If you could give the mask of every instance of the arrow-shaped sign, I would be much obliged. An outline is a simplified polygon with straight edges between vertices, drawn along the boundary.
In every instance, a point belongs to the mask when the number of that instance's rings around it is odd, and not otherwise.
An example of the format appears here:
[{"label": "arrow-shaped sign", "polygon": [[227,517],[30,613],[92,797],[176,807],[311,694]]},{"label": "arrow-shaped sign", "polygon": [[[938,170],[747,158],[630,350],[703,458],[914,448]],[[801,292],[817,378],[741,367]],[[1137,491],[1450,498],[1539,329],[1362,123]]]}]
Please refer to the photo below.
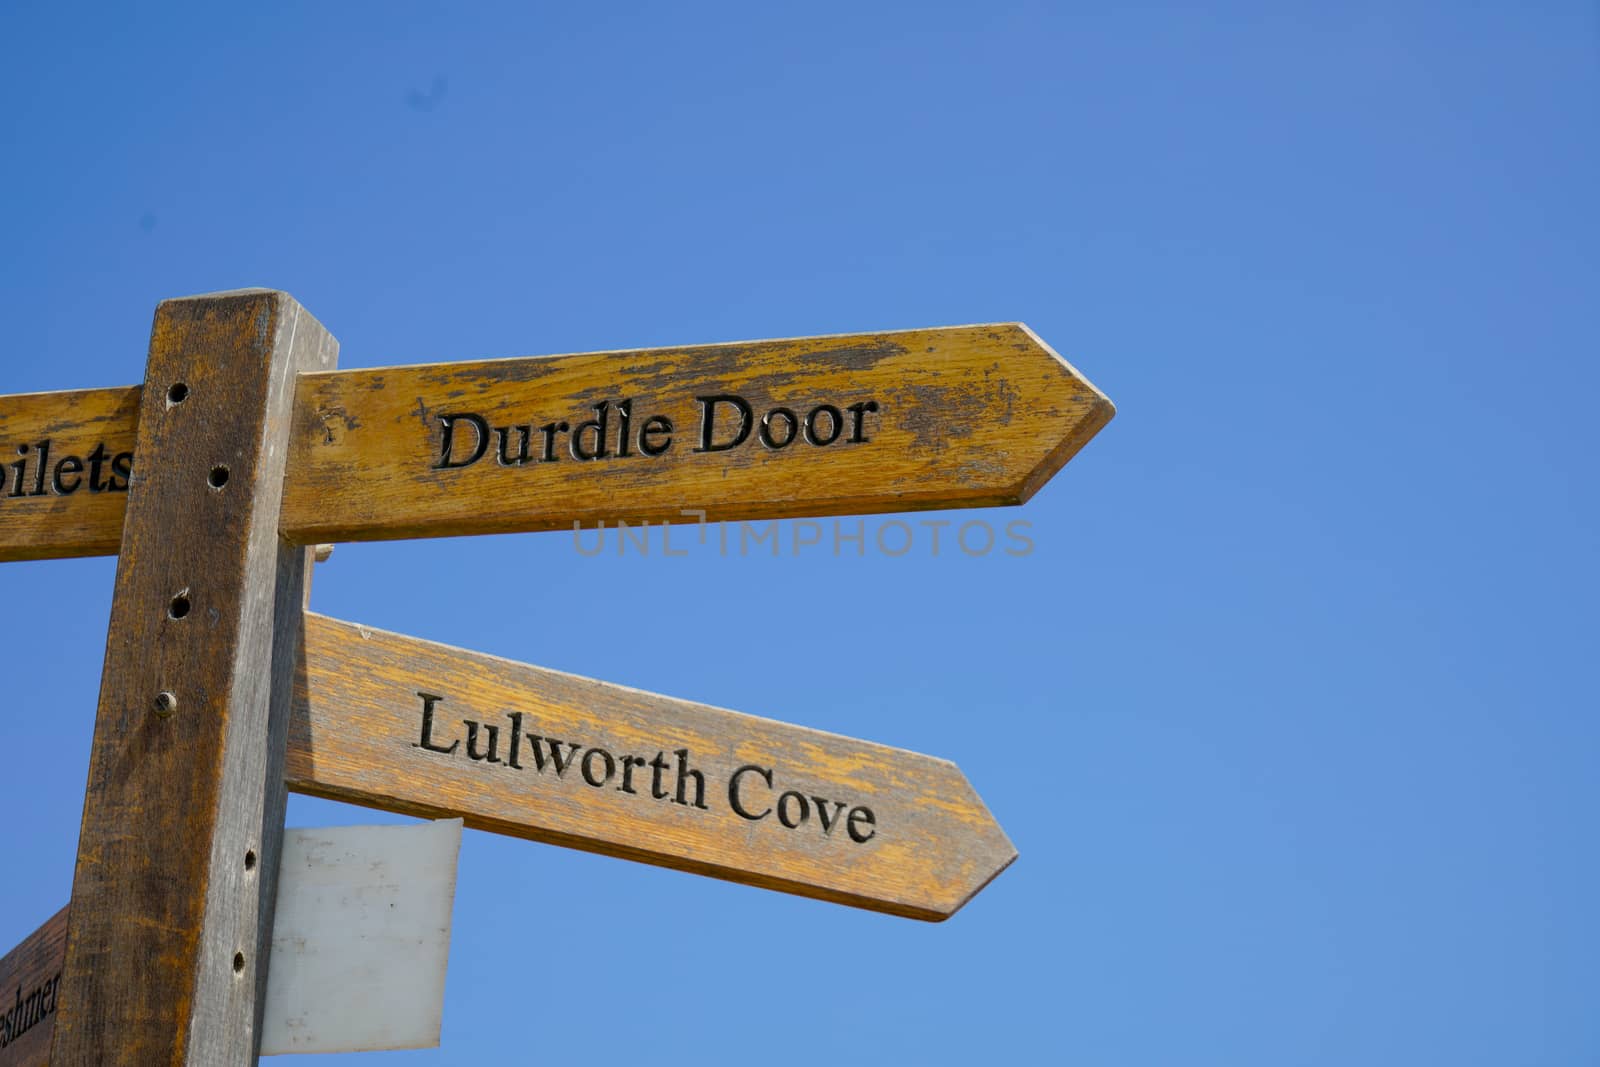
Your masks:
[{"label": "arrow-shaped sign", "polygon": [[308,614],[285,770],[288,787],[298,792],[432,818],[464,817],[466,825],[914,918],[937,921],[950,916],[1015,858],[1015,850],[958,768],[948,761],[522,664]]},{"label": "arrow-shaped sign", "polygon": [[[1112,417],[1111,403],[1023,325],[1001,324],[731,344],[302,374],[297,388],[280,531],[295,543],[546,530],[573,525],[684,521],[686,510],[716,521],[1018,504],[1024,501]],[[134,450],[141,387],[0,397],[0,560],[114,553],[119,545],[126,491],[140,477]],[[178,404],[206,381],[171,383],[168,404]]]}]

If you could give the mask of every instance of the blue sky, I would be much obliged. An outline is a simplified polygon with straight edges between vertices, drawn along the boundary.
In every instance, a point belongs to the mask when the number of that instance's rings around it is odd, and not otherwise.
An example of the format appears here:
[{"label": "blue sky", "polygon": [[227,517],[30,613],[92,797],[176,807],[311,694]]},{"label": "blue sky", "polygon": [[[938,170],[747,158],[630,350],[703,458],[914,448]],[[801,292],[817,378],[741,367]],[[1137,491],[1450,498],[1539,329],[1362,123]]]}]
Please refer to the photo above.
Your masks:
[{"label": "blue sky", "polygon": [[[983,5],[267,5],[143,10],[10,4],[0,13],[0,185],[8,208],[0,267],[1,393],[138,382],[154,304],[166,297],[259,284],[290,290],[340,338],[346,367],[1010,320],[1024,320],[1118,403],[1119,417],[1024,509],[947,517],[1032,523],[1028,556],[905,553],[584,557],[565,533],[341,547],[317,575],[314,607],[342,618],[956,760],[1017,845],[1021,859],[947,924],[928,925],[480,833],[464,840],[441,1049],[369,1056],[366,1063],[488,1064],[638,1056],[664,1063],[1482,1064],[1569,1065],[1600,1057],[1595,644],[1600,139],[1600,16],[1592,4]],[[0,567],[0,637],[9,683],[0,717],[0,945],[22,939],[68,897],[114,564],[107,559]],[[373,812],[295,799],[292,825],[372,821]],[[638,635],[620,623],[643,604],[666,605],[672,624]],[[825,605],[806,628],[754,625],[801,604]]]}]

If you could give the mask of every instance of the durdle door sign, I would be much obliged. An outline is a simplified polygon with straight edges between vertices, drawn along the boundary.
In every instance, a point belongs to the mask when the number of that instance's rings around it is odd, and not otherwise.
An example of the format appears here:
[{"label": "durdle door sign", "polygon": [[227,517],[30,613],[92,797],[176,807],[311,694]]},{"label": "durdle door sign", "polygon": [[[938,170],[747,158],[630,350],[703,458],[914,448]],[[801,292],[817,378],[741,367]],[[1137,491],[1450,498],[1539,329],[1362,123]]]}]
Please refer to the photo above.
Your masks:
[{"label": "durdle door sign", "polygon": [[139,650],[105,660],[71,903],[0,962],[0,1067],[15,1063],[249,1063],[258,1054],[286,789],[421,816],[914,918],[947,919],[1016,857],[1012,845],[954,763],[397,635],[305,612],[312,547],[317,543],[671,522],[692,508],[713,522],[1022,503],[1112,417],[1111,403],[1022,324],[1005,324],[341,371],[333,336],[283,292],[244,290],[166,301],[157,310],[143,385],[0,397],[0,561],[119,553],[109,648]]},{"label": "durdle door sign", "polygon": [[[787,340],[301,374],[295,393],[279,530],[296,543],[547,530],[599,523],[680,521],[684,508],[703,508],[709,521],[849,514],[1022,503],[1113,415],[1108,400],[1020,323]],[[119,549],[129,479],[144,461],[135,446],[141,406],[141,386],[7,397],[0,407],[0,461],[8,461],[0,502],[0,560],[103,554]]]}]

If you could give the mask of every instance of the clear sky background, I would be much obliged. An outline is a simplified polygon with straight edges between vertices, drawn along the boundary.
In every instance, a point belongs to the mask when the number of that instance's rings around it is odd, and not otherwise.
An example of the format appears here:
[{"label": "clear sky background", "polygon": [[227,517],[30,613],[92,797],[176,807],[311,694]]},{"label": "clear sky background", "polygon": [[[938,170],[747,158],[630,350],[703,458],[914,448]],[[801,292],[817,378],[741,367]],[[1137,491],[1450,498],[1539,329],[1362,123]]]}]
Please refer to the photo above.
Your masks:
[{"label": "clear sky background", "polygon": [[[904,1063],[1574,1065],[1600,1061],[1596,487],[1600,266],[1600,16],[1592,3],[1510,4],[262,5],[100,9],[9,3],[0,12],[2,393],[138,382],[155,303],[168,297],[255,284],[289,289],[340,338],[346,367],[1022,319],[1115,400],[1119,417],[1024,509],[931,517],[1031,522],[1032,554],[968,556],[921,536],[909,554],[856,556],[796,555],[580,556],[567,533],[341,547],[317,575],[315,608],[391,630],[955,759],[1016,843],[1021,859],[946,924],[929,925],[476,832],[463,843],[441,1049],[367,1057],[370,1063]],[[68,898],[114,566],[112,559],[1,566],[0,946],[22,939]],[[379,821],[370,811],[294,799],[291,825]]]}]

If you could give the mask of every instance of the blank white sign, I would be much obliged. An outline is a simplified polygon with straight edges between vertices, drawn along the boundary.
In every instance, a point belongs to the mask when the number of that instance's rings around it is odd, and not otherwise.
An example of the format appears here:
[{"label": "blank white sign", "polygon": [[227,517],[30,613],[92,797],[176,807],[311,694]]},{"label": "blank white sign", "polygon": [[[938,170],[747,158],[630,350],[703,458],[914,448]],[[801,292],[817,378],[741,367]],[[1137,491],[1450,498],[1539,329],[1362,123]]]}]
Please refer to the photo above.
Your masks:
[{"label": "blank white sign", "polygon": [[261,1055],[430,1048],[438,1046],[462,820],[454,819],[416,825],[343,827],[285,830],[263,1024]]}]

